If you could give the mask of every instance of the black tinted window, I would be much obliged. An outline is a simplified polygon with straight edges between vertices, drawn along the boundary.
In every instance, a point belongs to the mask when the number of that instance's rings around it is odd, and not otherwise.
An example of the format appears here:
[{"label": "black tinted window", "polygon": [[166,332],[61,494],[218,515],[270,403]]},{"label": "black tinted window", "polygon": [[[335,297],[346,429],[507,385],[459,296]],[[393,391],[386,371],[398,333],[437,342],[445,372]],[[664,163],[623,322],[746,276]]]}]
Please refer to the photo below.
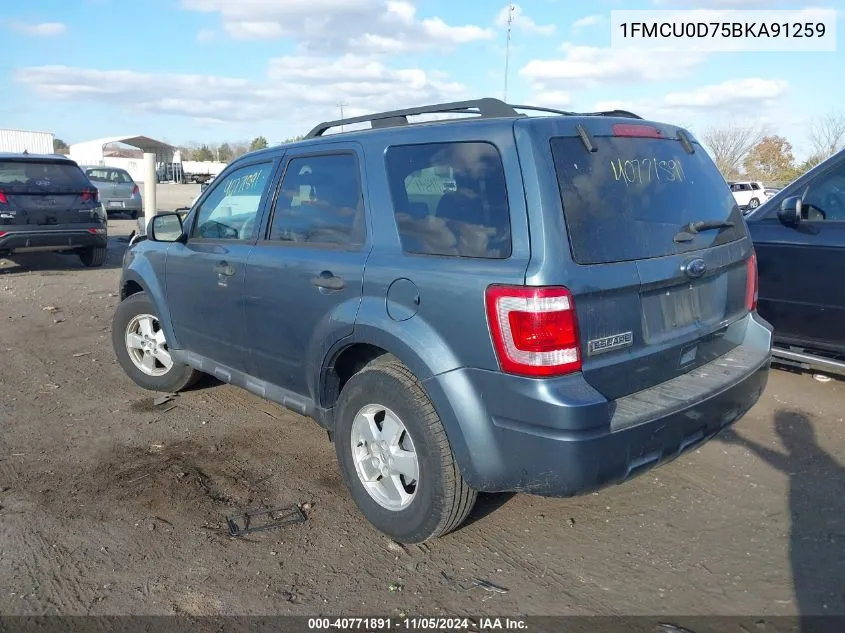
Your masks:
[{"label": "black tinted window", "polygon": [[840,163],[837,167],[811,181],[804,193],[802,201],[802,216],[806,219],[812,221],[845,221],[845,163]]},{"label": "black tinted window", "polygon": [[[745,234],[743,219],[729,188],[704,149],[696,144],[694,155],[687,154],[678,140],[623,137],[596,137],[593,141],[598,151],[588,152],[580,138],[555,138],[550,141],[573,257],[578,263],[589,264],[632,260],[663,256],[709,247],[742,238]],[[688,223],[700,220],[733,222],[733,227],[702,231],[691,241],[675,242],[673,238]]]},{"label": "black tinted window", "polygon": [[235,170],[219,181],[214,183],[213,188],[200,207],[196,224],[192,236],[210,239],[223,239],[246,240],[253,236],[263,195],[267,187],[269,177],[272,171],[272,163],[268,162],[241,167]]},{"label": "black tinted window", "polygon": [[269,239],[273,240],[317,244],[361,245],[364,239],[364,209],[358,164],[354,154],[345,153],[294,158],[287,163],[280,193],[277,199]]},{"label": "black tinted window", "polygon": [[74,164],[44,161],[13,161],[0,161],[0,183],[4,188],[25,187],[72,189],[80,190],[90,187],[90,183],[80,168]]},{"label": "black tinted window", "polygon": [[492,144],[480,142],[461,142],[398,146],[391,147],[385,155],[395,216],[403,248],[408,253],[485,258],[508,258],[511,253],[510,220],[504,169],[499,153]]}]

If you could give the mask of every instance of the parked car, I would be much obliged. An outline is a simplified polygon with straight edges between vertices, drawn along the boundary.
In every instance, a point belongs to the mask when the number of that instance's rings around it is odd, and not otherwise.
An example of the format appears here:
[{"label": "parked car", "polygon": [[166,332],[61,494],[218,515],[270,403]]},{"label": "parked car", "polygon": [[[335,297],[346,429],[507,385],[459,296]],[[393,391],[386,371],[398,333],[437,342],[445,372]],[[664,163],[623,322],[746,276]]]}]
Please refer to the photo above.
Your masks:
[{"label": "parked car", "polygon": [[[470,512],[478,492],[521,491],[550,496],[572,496],[624,481],[711,438],[754,406],[767,384],[772,329],[756,315],[756,266],[744,221],[724,181],[705,149],[685,130],[623,112],[526,116],[535,109],[486,99],[376,114],[320,124],[302,141],[254,152],[235,160],[204,192],[184,219],[174,212],[155,216],[148,235],[126,251],[112,333],[115,354],[124,371],[142,388],[170,392],[188,388],[204,372],[316,419],[334,442],[342,475],[359,509],[379,530],[402,542],[418,542],[456,529]],[[475,118],[408,124],[407,115],[456,112],[475,114]],[[366,122],[374,128],[323,135],[330,128]]]},{"label": "parked car", "polygon": [[139,187],[126,170],[112,167],[96,166],[83,167],[88,177],[96,186],[100,194],[100,199],[107,214],[118,212],[129,215],[131,219],[136,219],[143,211],[142,199]]},{"label": "parked car", "polygon": [[774,354],[780,361],[845,374],[845,288],[842,283],[845,273],[845,150],[818,165],[779,192],[770,200],[745,218],[757,252],[760,274],[759,313],[774,326],[775,345]]},{"label": "parked car", "polygon": [[90,267],[102,266],[107,255],[107,218],[101,207],[97,190],[76,162],[60,155],[12,154],[0,154],[0,256],[25,252],[48,251],[78,254],[83,264]]},{"label": "parked car", "polygon": [[768,199],[769,195],[762,183],[755,181],[732,181],[728,183],[734,198],[740,209],[746,209],[751,210],[755,209]]}]

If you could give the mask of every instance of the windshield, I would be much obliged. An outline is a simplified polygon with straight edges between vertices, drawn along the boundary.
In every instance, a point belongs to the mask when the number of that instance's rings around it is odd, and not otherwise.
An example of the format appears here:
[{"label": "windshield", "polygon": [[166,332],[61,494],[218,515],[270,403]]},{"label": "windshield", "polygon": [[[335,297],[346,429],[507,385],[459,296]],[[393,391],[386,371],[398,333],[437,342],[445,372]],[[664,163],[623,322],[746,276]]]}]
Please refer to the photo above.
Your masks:
[{"label": "windshield", "polygon": [[[739,209],[729,188],[704,149],[696,144],[694,155],[687,154],[679,140],[626,137],[596,137],[592,140],[598,151],[587,152],[581,138],[551,138],[551,146],[573,257],[579,264],[596,264],[658,257],[700,249],[737,240],[745,236],[745,230]],[[673,238],[691,222],[713,223],[732,222],[732,227],[725,226],[700,231],[690,241],[676,242]]]},{"label": "windshield", "polygon": [[90,187],[87,177],[75,164],[55,161],[37,161],[29,160],[23,161],[5,160],[0,162],[0,186],[6,191],[17,189],[40,188],[38,189],[49,188],[81,190]]}]

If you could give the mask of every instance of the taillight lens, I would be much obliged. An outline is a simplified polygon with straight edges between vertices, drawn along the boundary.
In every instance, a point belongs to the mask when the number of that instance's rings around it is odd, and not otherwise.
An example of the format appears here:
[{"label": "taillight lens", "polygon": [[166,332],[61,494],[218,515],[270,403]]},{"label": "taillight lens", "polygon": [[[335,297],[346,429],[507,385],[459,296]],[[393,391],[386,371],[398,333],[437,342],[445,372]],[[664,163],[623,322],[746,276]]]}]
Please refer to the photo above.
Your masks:
[{"label": "taillight lens", "polygon": [[8,204],[8,199],[5,193],[1,191],[0,192],[0,204]]},{"label": "taillight lens", "polygon": [[491,286],[486,291],[487,316],[492,338],[502,370],[510,373],[536,377],[542,377],[571,373],[581,370],[581,356],[575,307],[570,291],[562,287]]},{"label": "taillight lens", "polygon": [[98,235],[105,234],[106,230],[102,228],[95,228],[91,227],[93,228],[88,228],[87,231],[93,235]]},{"label": "taillight lens", "polygon": [[138,195],[139,193],[139,187],[136,183],[133,188],[132,195]]},{"label": "taillight lens", "polygon": [[96,189],[90,190],[86,189],[81,192],[81,200],[84,202],[92,201],[97,202],[99,201],[99,191]]},{"label": "taillight lens", "polygon": [[756,252],[752,251],[752,254],[748,261],[747,272],[746,295],[745,305],[747,310],[752,311],[756,310],[758,302],[758,295],[759,291],[758,284],[758,273]]},{"label": "taillight lens", "polygon": [[0,237],[6,236],[5,235],[9,232],[5,231],[0,231]]}]

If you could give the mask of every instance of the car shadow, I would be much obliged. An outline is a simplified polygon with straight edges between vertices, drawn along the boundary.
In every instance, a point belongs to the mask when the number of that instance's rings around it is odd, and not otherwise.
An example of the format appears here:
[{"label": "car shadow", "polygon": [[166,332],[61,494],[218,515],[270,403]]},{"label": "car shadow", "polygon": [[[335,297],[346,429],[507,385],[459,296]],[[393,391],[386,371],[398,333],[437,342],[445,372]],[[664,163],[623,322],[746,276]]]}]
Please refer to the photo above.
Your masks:
[{"label": "car shadow", "polygon": [[[45,252],[33,252],[29,253],[14,253],[10,256],[0,257],[0,276],[38,272],[43,274],[58,273],[65,271],[87,270],[75,253]],[[101,266],[89,270],[116,269],[121,268],[123,256],[128,245],[128,238],[122,237],[110,237],[108,241],[108,249],[106,262]]]},{"label": "car shadow", "polygon": [[[791,520],[789,554],[796,602],[799,616],[845,615],[845,513],[842,502],[845,497],[845,468],[837,460],[818,445],[811,420],[800,412],[781,410],[775,414],[775,430],[785,449],[785,453],[740,436],[734,429],[728,428],[718,436],[722,441],[743,447],[789,478],[789,504]],[[803,621],[801,630],[809,631],[813,625],[810,621]]]},{"label": "car shadow", "polygon": [[511,491],[502,493],[478,493],[476,502],[468,517],[461,526],[461,530],[497,511],[517,495]]}]

